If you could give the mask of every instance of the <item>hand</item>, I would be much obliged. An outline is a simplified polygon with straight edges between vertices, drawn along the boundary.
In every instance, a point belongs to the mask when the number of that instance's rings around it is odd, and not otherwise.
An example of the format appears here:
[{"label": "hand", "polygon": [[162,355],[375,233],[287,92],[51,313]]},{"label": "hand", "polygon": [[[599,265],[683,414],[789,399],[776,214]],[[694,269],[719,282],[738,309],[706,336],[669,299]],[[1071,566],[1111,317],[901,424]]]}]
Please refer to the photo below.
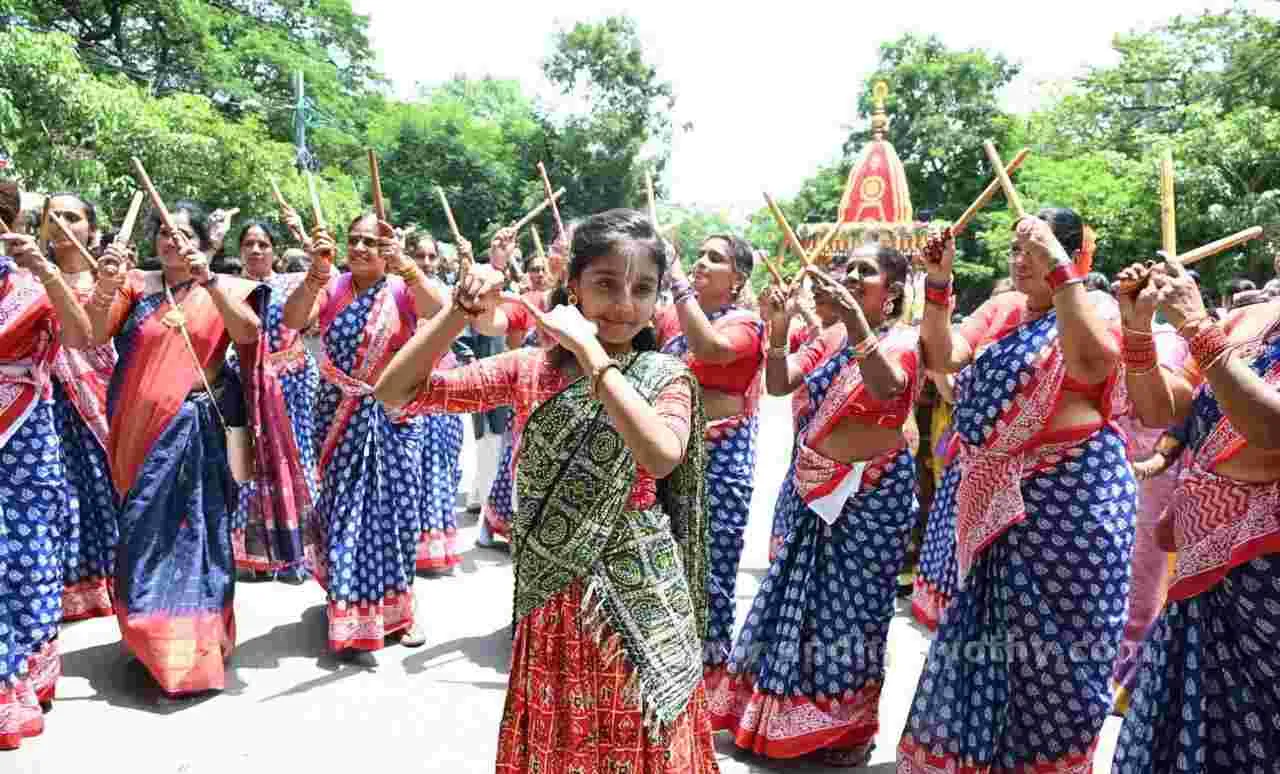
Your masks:
[{"label": "hand", "polygon": [[1156,452],[1149,458],[1132,463],[1132,468],[1136,479],[1140,482],[1146,481],[1163,473],[1170,467],[1170,463],[1163,454]]},{"label": "hand", "polygon": [[187,240],[183,249],[182,255],[187,259],[192,278],[198,284],[203,285],[209,282],[213,277],[209,264],[209,258],[197,248],[194,242]]},{"label": "hand", "polygon": [[98,277],[95,287],[95,294],[101,294],[108,297],[114,297],[115,293],[122,287],[126,278],[126,269],[128,256],[125,248],[113,244],[108,247],[106,252],[99,260],[99,268]]},{"label": "hand", "polygon": [[525,299],[520,299],[533,316],[538,327],[548,338],[563,347],[575,356],[584,372],[589,372],[592,368],[592,361],[600,359],[603,349],[597,337],[597,326],[585,318],[576,306],[561,305],[545,313]]},{"label": "hand", "polygon": [[1175,328],[1181,328],[1188,322],[1208,317],[1199,287],[1195,281],[1181,264],[1175,261],[1168,261],[1152,268],[1150,284],[1155,290],[1157,307]]},{"label": "hand", "polygon": [[682,262],[678,249],[673,242],[667,241],[668,253],[671,258],[668,273],[672,284],[688,282],[689,278],[683,266]]},{"label": "hand", "polygon": [[921,256],[928,278],[937,283],[943,283],[952,281],[955,256],[956,252],[954,238],[948,228],[943,231],[930,237],[928,242],[922,251]]},{"label": "hand", "polygon": [[1026,257],[1036,276],[1045,277],[1059,264],[1071,262],[1071,258],[1053,233],[1048,223],[1032,216],[1026,216],[1015,225],[1015,245]]},{"label": "hand", "polygon": [[209,239],[212,244],[220,248],[229,232],[231,223],[235,216],[240,212],[239,208],[234,208],[229,210],[217,209],[209,216]]},{"label": "hand", "polygon": [[455,291],[458,304],[466,311],[475,315],[485,314],[495,308],[499,302],[502,289],[505,285],[505,276],[488,265],[471,263],[459,280]]},{"label": "hand", "polygon": [[463,264],[475,264],[473,247],[469,240],[459,237],[456,247],[458,257]]},{"label": "hand", "polygon": [[1133,293],[1117,293],[1116,298],[1120,309],[1122,326],[1141,331],[1150,331],[1156,307],[1156,289],[1146,280],[1150,269],[1147,264],[1135,263],[1116,274],[1116,285],[1135,284],[1140,289]]},{"label": "hand", "polygon": [[336,244],[333,236],[326,229],[316,226],[312,232],[312,237],[304,246],[312,262],[312,266],[327,271],[332,265],[336,252]]},{"label": "hand", "polygon": [[758,299],[760,314],[771,327],[771,329],[780,333],[787,330],[790,317],[787,300],[781,289],[776,286],[769,286]]},{"label": "hand", "polygon": [[377,228],[379,256],[384,259],[388,271],[395,272],[402,267],[403,256],[402,245],[396,229],[390,224],[384,221],[378,221]]},{"label": "hand", "polygon": [[13,233],[6,233],[0,236],[0,243],[7,244],[9,253],[17,266],[42,276],[41,272],[47,272],[51,267],[40,249],[36,238],[30,235]]},{"label": "hand", "polygon": [[304,250],[309,250],[308,246],[311,241],[305,230],[302,219],[295,209],[290,206],[286,205],[281,210],[281,216],[287,228],[293,237],[302,245]]},{"label": "hand", "polygon": [[863,317],[861,306],[851,292],[842,284],[824,272],[814,267],[806,267],[805,272],[815,280],[814,291],[815,297],[824,299],[836,307],[842,320],[849,321],[854,316]]}]

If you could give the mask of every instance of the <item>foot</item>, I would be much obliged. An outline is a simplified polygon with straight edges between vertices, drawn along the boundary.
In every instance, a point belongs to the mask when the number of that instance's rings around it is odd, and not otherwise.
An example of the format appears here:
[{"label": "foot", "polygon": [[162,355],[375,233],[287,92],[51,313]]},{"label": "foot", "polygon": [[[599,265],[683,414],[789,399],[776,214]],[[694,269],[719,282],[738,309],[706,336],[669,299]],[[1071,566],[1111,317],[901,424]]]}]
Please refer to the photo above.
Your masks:
[{"label": "foot", "polygon": [[414,624],[410,629],[404,632],[400,639],[400,644],[406,647],[415,648],[425,645],[426,641],[426,634],[418,624]]}]

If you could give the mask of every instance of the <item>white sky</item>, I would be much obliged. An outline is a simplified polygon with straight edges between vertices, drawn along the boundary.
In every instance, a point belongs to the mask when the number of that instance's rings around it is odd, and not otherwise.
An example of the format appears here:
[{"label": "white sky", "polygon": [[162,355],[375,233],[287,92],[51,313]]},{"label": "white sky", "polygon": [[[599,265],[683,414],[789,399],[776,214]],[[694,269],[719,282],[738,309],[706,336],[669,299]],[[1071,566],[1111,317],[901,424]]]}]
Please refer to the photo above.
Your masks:
[{"label": "white sky", "polygon": [[[384,70],[401,96],[414,95],[417,83],[434,84],[459,74],[519,79],[528,94],[554,96],[539,68],[556,26],[624,11],[637,21],[646,57],[676,91],[675,126],[692,121],[694,130],[676,135],[668,181],[672,200],[740,211],[759,207],[762,189],[786,197],[820,164],[835,159],[856,117],[855,102],[860,84],[877,62],[878,45],[906,32],[937,33],[951,48],[987,48],[1023,64],[1023,74],[1003,96],[1009,110],[1030,110],[1088,65],[1115,62],[1110,43],[1115,33],[1154,26],[1173,15],[1230,8],[1230,0],[1078,0],[966,2],[947,1],[822,3],[799,0],[767,4],[656,0],[627,3],[614,0],[546,0],[530,2],[413,2],[409,0],[353,0],[356,11],[371,15],[371,36]],[[1274,16],[1280,9],[1277,0],[1252,0],[1246,4]]]}]

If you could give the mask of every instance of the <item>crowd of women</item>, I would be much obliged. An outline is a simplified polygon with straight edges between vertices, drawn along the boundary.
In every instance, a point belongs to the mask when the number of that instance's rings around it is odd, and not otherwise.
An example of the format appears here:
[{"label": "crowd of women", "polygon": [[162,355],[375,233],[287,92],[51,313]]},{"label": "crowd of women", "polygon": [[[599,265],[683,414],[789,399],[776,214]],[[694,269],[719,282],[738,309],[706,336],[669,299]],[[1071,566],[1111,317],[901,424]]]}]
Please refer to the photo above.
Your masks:
[{"label": "crowd of women", "polygon": [[[496,761],[498,772],[715,772],[714,733],[760,756],[862,766],[872,754],[900,575],[921,543],[912,610],[935,634],[898,749],[898,772],[1088,772],[1105,717],[1125,714],[1113,768],[1120,772],[1269,771],[1280,756],[1280,576],[1271,563],[1280,547],[1280,301],[1263,301],[1219,318],[1206,310],[1194,278],[1175,261],[1136,263],[1116,277],[1122,292],[1088,290],[1093,234],[1072,209],[1047,209],[1016,223],[1008,289],[954,321],[954,239],[940,231],[916,259],[926,274],[922,320],[908,316],[913,257],[874,243],[746,298],[757,252],[733,234],[708,235],[688,272],[648,215],[616,209],[582,218],[523,266],[514,259],[516,232],[503,228],[478,260],[463,240],[458,265],[447,270],[435,240],[363,214],[338,235],[285,209],[281,217],[308,257],[303,272],[277,273],[278,235],[263,221],[245,223],[237,241],[242,277],[210,271],[217,239],[201,206],[181,201],[149,231],[158,270],[136,270],[129,238],[103,237],[93,204],[71,192],[49,196],[45,216],[66,226],[48,234],[16,212],[0,263],[0,716],[0,749],[41,732],[59,673],[58,626],[83,617],[116,615],[124,642],[168,696],[220,690],[235,641],[236,578],[316,579],[328,595],[328,646],[343,657],[426,640],[414,609],[414,576],[455,566],[462,415],[471,414],[484,441],[474,505],[482,512],[482,544],[511,543],[515,638]],[[795,443],[774,511],[769,570],[735,634],[735,584],[753,492],[763,392],[792,397]],[[926,388],[941,398],[925,434],[914,411]]]}]

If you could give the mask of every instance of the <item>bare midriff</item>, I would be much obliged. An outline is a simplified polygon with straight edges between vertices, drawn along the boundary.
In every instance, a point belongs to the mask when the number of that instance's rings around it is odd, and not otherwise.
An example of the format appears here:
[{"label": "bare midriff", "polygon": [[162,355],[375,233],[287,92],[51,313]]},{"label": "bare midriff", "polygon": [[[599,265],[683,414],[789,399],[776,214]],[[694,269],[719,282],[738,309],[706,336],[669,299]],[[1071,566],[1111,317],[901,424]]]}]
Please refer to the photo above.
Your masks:
[{"label": "bare midriff", "polygon": [[705,390],[703,395],[705,415],[708,421],[713,421],[742,414],[746,407],[746,400],[743,395],[727,393],[711,390]]},{"label": "bare midriff", "polygon": [[1267,450],[1246,446],[1232,457],[1218,464],[1213,472],[1224,477],[1247,483],[1270,483],[1280,479],[1280,450]]},{"label": "bare midriff", "polygon": [[848,464],[872,459],[882,454],[906,446],[906,440],[901,427],[890,428],[877,426],[853,417],[839,421],[832,431],[812,445],[813,451],[831,460]]}]

